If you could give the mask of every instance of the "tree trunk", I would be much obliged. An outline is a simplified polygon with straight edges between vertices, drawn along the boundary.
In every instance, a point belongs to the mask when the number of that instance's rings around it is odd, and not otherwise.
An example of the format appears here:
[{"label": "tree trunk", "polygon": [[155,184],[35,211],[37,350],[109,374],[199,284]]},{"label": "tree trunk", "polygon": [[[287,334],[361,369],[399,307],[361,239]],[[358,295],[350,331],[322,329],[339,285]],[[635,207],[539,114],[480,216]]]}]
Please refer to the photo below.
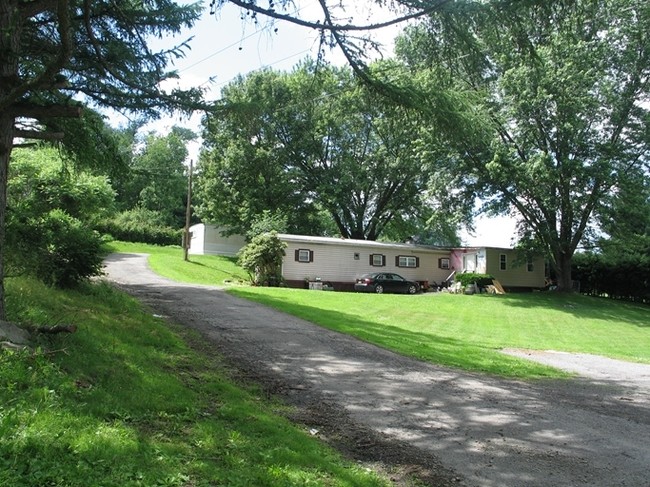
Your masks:
[{"label": "tree trunk", "polygon": [[573,292],[572,277],[572,255],[569,253],[560,251],[555,257],[555,268],[557,275],[557,281],[558,291],[563,292]]},{"label": "tree trunk", "polygon": [[14,119],[6,113],[0,113],[0,320],[6,320],[5,303],[4,274],[5,244],[5,232],[7,193],[8,172],[9,160],[12,148],[13,140],[12,133],[13,131]]},{"label": "tree trunk", "polygon": [[0,107],[0,168],[0,320],[6,320],[5,304],[4,273],[6,208],[7,200],[7,187],[9,160],[13,145],[14,116],[9,109],[13,103],[12,96],[12,91],[19,79],[18,72],[18,55],[20,43],[21,26],[18,11],[18,3],[14,0],[1,0],[0,5]]}]

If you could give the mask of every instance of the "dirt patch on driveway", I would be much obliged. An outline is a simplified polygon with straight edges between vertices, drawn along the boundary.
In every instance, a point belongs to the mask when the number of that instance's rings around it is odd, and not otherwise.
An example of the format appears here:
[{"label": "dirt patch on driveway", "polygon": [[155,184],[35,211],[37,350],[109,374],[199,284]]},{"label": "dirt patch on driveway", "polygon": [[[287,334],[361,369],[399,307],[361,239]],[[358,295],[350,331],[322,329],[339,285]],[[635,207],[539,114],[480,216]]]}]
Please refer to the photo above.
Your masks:
[{"label": "dirt patch on driveway", "polygon": [[108,277],[173,322],[198,331],[203,339],[196,345],[225,357],[239,376],[259,383],[269,394],[278,395],[296,408],[293,417],[348,455],[392,473],[398,485],[409,485],[405,474],[414,473],[428,485],[509,486],[650,486],[650,453],[646,442],[650,435],[650,405],[649,390],[617,381],[580,377],[572,380],[524,382],[494,378],[419,362],[270,309],[231,296],[214,287],[176,284],[149,272],[143,255],[113,255],[105,262]]}]

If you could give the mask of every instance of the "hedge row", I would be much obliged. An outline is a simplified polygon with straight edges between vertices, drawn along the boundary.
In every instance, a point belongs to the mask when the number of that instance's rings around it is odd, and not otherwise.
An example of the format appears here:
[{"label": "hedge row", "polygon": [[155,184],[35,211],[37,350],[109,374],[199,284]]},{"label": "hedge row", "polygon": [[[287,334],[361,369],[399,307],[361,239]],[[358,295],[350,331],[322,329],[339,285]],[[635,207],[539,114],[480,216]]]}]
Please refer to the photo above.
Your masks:
[{"label": "hedge row", "polygon": [[183,230],[146,224],[121,224],[115,221],[105,221],[95,227],[101,233],[108,234],[117,240],[158,245],[181,245]]},{"label": "hedge row", "polygon": [[613,259],[594,254],[575,254],[573,262],[573,279],[579,281],[581,293],[590,295],[601,296],[638,302],[650,303],[650,256],[623,256]]}]

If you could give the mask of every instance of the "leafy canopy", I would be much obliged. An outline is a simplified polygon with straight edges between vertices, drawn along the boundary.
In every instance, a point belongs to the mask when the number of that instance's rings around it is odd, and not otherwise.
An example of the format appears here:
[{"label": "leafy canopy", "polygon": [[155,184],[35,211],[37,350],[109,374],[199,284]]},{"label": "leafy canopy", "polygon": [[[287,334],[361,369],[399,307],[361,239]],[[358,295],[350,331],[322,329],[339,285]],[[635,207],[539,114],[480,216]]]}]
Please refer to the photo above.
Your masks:
[{"label": "leafy canopy", "polygon": [[[433,14],[428,21],[408,30],[396,45],[399,56],[419,77],[426,73],[434,90],[461,94],[453,123],[432,125],[430,136],[431,146],[439,147],[446,164],[437,179],[453,186],[459,200],[472,203],[477,196],[484,200],[484,210],[496,213],[510,212],[519,218],[522,245],[533,245],[546,253],[558,277],[560,288],[571,287],[571,257],[592,228],[595,213],[611,198],[625,174],[650,160],[650,135],[648,131],[650,92],[650,8],[644,0],[578,0],[570,2],[458,2],[451,11]],[[428,104],[431,114],[437,108]]]}]

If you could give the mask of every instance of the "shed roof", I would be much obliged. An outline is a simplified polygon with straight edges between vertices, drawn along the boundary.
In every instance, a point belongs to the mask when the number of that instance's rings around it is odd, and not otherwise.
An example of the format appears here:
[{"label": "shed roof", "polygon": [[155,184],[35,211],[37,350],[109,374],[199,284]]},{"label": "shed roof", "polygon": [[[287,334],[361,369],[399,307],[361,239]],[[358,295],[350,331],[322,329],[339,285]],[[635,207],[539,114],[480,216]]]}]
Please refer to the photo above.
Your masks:
[{"label": "shed roof", "polygon": [[344,238],[296,235],[290,234],[277,234],[282,241],[309,244],[337,245],[361,248],[388,249],[400,249],[412,251],[427,252],[433,253],[440,252],[449,252],[450,248],[446,247],[442,247],[419,245],[404,243],[396,243]]}]

